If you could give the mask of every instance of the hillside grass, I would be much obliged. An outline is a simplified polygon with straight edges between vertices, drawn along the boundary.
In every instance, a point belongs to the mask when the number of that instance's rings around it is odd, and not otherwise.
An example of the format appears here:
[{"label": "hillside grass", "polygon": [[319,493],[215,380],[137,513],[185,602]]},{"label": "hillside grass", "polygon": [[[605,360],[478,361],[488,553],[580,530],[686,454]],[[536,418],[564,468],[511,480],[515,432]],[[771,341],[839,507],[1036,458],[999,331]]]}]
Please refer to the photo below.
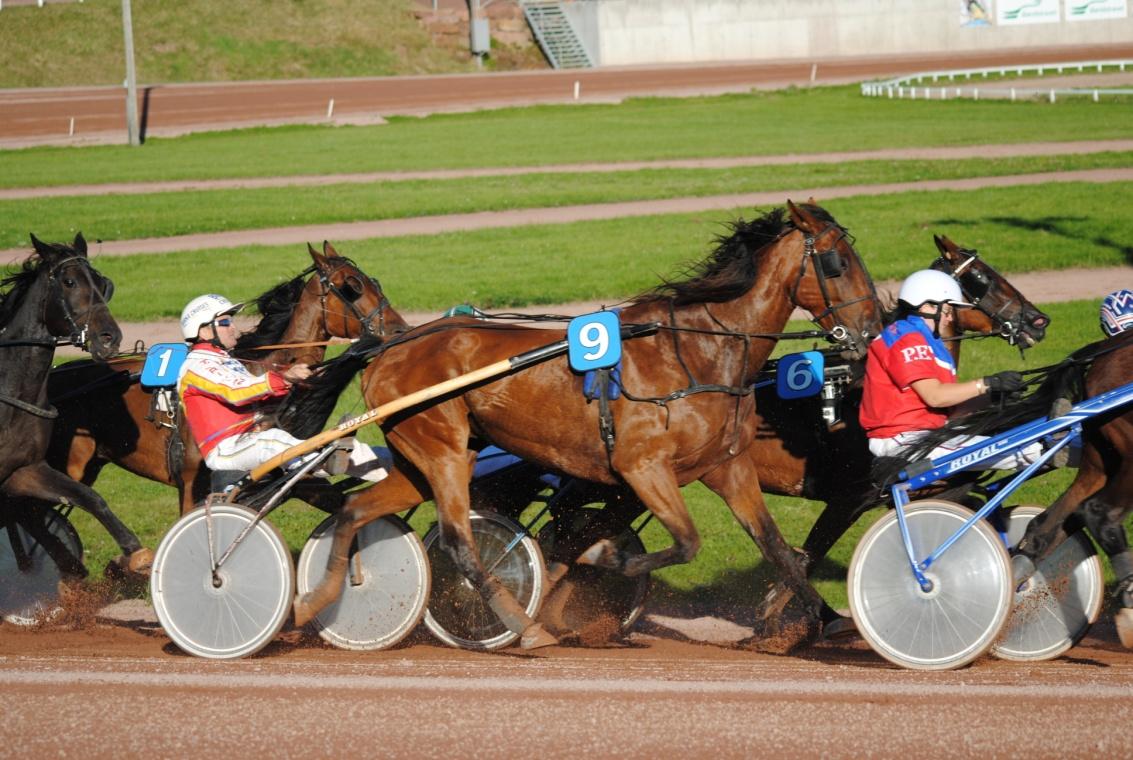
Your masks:
[{"label": "hillside grass", "polygon": [[[134,2],[132,10],[136,70],[138,83],[201,82],[303,78],[381,76],[476,71],[476,66],[467,52],[436,47],[423,25],[412,16],[410,0],[239,0],[194,0],[190,3],[161,1]],[[5,7],[0,18],[0,46],[4,51],[5,66],[0,67],[0,88],[121,84],[125,77],[123,20],[120,0],[87,0],[81,3]]]},{"label": "hillside grass", "polygon": [[147,140],[145,146],[42,147],[0,151],[0,187],[21,187],[120,182],[305,175],[366,172],[737,156],[802,154],[894,148],[1133,138],[1133,103],[1102,102],[1017,103],[985,101],[904,101],[862,97],[852,85],[687,98],[632,98],[621,104],[546,105],[416,117],[394,117],[381,126],[292,126],[194,134],[176,138]]},{"label": "hillside grass", "polygon": [[0,201],[0,247],[26,246],[29,229],[42,238],[72,237],[78,230],[103,241],[224,231],[379,220],[437,215],[762,192],[813,187],[910,182],[1095,169],[1133,167],[1133,151],[1094,154],[1007,158],[1003,159],[869,161],[695,170],[657,169],[604,173],[537,174],[470,178],[414,180],[320,186],[51,197]]}]

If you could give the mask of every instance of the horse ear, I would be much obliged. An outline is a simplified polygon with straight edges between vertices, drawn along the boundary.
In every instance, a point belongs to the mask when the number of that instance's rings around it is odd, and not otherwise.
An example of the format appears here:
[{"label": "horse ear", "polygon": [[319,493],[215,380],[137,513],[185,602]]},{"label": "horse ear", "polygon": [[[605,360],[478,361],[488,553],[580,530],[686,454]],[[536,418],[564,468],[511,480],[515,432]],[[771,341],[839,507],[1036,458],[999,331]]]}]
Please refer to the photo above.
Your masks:
[{"label": "horse ear", "polygon": [[325,269],[327,265],[326,259],[323,255],[316,251],[310,243],[308,243],[308,251],[315,265],[320,269]]},{"label": "horse ear", "polygon": [[795,227],[803,231],[813,233],[818,229],[819,225],[817,221],[805,208],[795,205],[792,201],[788,199],[787,206],[792,222]]},{"label": "horse ear", "polygon": [[951,253],[955,253],[958,249],[958,246],[946,236],[940,236],[934,235],[934,240],[938,249],[942,255],[947,255]]},{"label": "horse ear", "polygon": [[73,247],[77,253],[83,256],[87,256],[88,250],[87,243],[81,232],[82,231],[77,232],[73,242]]},{"label": "horse ear", "polygon": [[331,258],[340,257],[340,256],[334,247],[328,241],[324,240],[323,245],[323,252],[326,257]]},{"label": "horse ear", "polygon": [[37,238],[33,233],[29,233],[34,250],[41,255],[47,254],[50,250],[49,246]]}]

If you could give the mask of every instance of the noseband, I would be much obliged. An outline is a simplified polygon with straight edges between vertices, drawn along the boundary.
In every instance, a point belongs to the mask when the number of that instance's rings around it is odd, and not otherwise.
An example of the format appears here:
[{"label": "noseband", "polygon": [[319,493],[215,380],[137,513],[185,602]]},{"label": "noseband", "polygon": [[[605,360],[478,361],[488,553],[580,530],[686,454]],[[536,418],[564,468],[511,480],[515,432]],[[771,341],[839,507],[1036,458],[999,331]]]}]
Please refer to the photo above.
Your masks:
[{"label": "noseband", "polygon": [[[813,264],[816,277],[825,307],[823,311],[813,315],[812,320],[817,324],[828,316],[833,316],[835,324],[828,332],[829,339],[845,349],[859,352],[863,347],[841,318],[839,310],[863,301],[877,301],[876,290],[870,277],[870,293],[841,303],[834,303],[829,292],[828,280],[836,279],[842,276],[848,268],[837,248],[838,242],[848,237],[847,231],[833,223],[829,223],[816,236],[798,230],[804,234],[804,250],[798,276],[791,292],[791,301],[800,306],[798,295],[809,263]],[[815,249],[816,240],[824,236],[833,229],[838,230],[838,234],[828,248],[819,251]],[[869,336],[868,332],[862,332],[861,339],[868,344]]]}]

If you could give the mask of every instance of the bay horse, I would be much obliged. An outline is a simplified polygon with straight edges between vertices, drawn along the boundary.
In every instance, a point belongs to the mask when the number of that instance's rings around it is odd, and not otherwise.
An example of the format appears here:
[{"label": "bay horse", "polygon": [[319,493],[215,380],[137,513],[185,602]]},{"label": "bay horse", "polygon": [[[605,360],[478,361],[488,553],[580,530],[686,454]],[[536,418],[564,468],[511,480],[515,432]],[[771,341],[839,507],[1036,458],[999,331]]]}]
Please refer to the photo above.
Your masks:
[{"label": "bay horse", "polygon": [[[114,285],[89,263],[85,238],[79,232],[71,244],[46,243],[31,235],[34,251],[21,268],[5,277],[0,285],[7,289],[0,298],[0,414],[0,491],[3,495],[2,515],[11,531],[21,514],[19,500],[26,497],[73,504],[91,513],[108,531],[128,557],[142,547],[93,490],[48,465],[45,458],[57,410],[49,402],[47,380],[57,344],[68,343],[85,348],[97,362],[105,362],[117,352],[122,334],[107,305]],[[46,531],[28,523],[24,525],[60,564],[64,577],[82,577],[85,573],[82,563]]]},{"label": "bay horse", "polygon": [[[164,410],[155,408],[153,395],[138,383],[145,357],[133,357],[102,366],[80,361],[62,365],[51,372],[48,381],[49,394],[59,411],[48,454],[49,464],[87,485],[93,484],[106,463],[113,462],[132,473],[177,488],[181,514],[188,512],[210,492],[210,474],[181,417],[176,397]],[[233,355],[270,369],[302,362],[314,365],[324,358],[328,338],[357,338],[364,335],[385,337],[408,326],[389,306],[379,283],[324,241],[321,253],[307,245],[312,264],[290,280],[270,289],[255,300],[261,319],[254,330],[241,336]],[[333,398],[323,408],[321,420],[317,414],[292,415],[281,412],[282,425],[301,438],[322,427],[333,408]],[[304,388],[297,384],[283,406],[303,401]],[[143,574],[149,566],[136,563],[128,571]],[[319,498],[313,484],[305,493]]]},{"label": "bay horse", "polygon": [[[361,525],[434,498],[443,545],[461,571],[526,649],[556,643],[554,636],[529,618],[507,589],[479,564],[469,520],[469,484],[474,456],[469,445],[472,436],[491,442],[541,467],[595,483],[628,486],[674,537],[673,545],[658,552],[621,557],[610,542],[599,542],[585,560],[635,576],[694,558],[701,543],[679,488],[698,479],[720,495],[755,543],[816,615],[821,602],[764,506],[752,443],[756,432],[752,384],[796,305],[809,310],[822,327],[839,337],[846,355],[861,359],[882,321],[876,291],[848,234],[822,207],[789,203],[752,222],[736,222],[731,235],[718,237],[716,250],[682,281],[669,281],[631,301],[619,316],[625,325],[657,323],[658,332],[626,341],[622,348],[621,396],[609,402],[616,442],[610,447],[599,437],[599,412],[582,397],[582,380],[561,356],[452,394],[433,405],[396,414],[381,425],[398,465],[386,480],[350,495],[339,513],[327,571],[320,585],[295,601],[295,624],[303,625],[336,597],[344,579],[350,542]],[[563,337],[558,331],[485,323],[465,318],[447,318],[424,325],[387,344],[363,374],[363,393],[370,408]],[[785,624],[761,633],[795,642],[814,636],[815,626]]]}]

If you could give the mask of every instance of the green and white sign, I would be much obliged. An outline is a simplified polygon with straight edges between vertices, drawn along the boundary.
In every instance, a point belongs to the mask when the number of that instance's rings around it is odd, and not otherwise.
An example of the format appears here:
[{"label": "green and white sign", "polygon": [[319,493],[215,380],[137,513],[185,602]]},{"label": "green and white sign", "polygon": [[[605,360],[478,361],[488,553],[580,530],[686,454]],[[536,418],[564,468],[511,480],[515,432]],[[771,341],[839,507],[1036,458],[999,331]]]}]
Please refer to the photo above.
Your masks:
[{"label": "green and white sign", "polygon": [[1064,0],[1065,6],[1065,19],[1072,21],[1112,19],[1117,18],[1125,18],[1128,13],[1126,0]]},{"label": "green and white sign", "polygon": [[[1000,0],[996,5],[996,24],[1002,26],[1041,23],[1059,22],[1061,18],[1060,9],[1060,0]],[[1089,0],[1080,0],[1081,3]]]}]

